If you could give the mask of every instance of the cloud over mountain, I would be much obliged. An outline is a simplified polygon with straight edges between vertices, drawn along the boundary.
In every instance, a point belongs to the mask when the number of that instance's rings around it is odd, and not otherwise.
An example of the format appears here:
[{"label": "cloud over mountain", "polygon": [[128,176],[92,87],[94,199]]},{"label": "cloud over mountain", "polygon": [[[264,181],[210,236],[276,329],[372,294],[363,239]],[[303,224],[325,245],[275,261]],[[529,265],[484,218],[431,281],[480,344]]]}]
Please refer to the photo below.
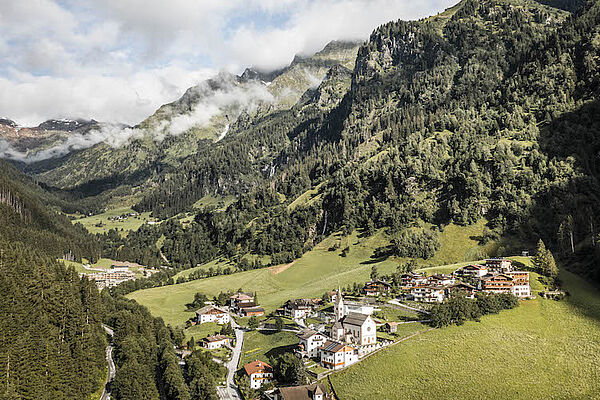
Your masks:
[{"label": "cloud over mountain", "polygon": [[33,125],[50,118],[93,118],[98,120],[136,124],[160,105],[178,98],[184,90],[223,69],[238,73],[246,66],[253,65],[263,68],[272,68],[288,64],[295,54],[315,52],[330,40],[365,38],[375,26],[391,19],[419,18],[442,10],[452,4],[449,0],[404,1],[380,0],[332,0],[314,1],[292,0],[209,0],[203,1],[175,0],[168,2],[156,0],[21,0],[17,1],[1,0],[0,5],[0,52],[3,62],[0,66],[0,114],[11,118],[24,125]]}]

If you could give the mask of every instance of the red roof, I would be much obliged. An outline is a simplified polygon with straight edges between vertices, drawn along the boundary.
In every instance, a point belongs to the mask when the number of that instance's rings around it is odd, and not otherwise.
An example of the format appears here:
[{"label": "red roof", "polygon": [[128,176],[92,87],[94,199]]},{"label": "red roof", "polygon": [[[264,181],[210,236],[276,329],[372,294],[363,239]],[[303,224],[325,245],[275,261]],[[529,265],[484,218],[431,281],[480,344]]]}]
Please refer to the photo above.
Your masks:
[{"label": "red roof", "polygon": [[245,365],[244,364],[244,369],[247,375],[249,376],[256,373],[272,373],[273,371],[272,367],[268,364],[259,360],[255,360],[255,361],[249,363]]}]

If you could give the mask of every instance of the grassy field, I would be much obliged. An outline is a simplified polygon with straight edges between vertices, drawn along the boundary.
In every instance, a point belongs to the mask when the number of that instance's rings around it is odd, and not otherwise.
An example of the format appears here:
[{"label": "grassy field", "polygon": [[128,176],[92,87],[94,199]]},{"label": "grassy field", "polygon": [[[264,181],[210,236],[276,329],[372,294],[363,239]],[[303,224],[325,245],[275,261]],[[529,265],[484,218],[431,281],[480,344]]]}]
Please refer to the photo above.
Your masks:
[{"label": "grassy field", "polygon": [[195,325],[185,330],[185,337],[186,343],[193,336],[196,342],[199,343],[201,339],[213,335],[218,334],[221,330],[222,326],[212,322],[204,323],[203,324]]},{"label": "grassy field", "polygon": [[81,223],[89,232],[94,234],[99,233],[106,233],[111,229],[115,229],[125,235],[130,231],[137,230],[142,225],[152,220],[149,212],[143,213],[133,217],[130,216],[123,220],[108,220],[110,218],[136,212],[131,209],[132,208],[124,207],[109,210],[101,214],[76,219],[71,222],[76,223]]},{"label": "grassy field", "polygon": [[[181,325],[193,315],[185,310],[185,304],[191,301],[196,292],[201,292],[209,296],[217,295],[221,291],[242,289],[246,291],[257,292],[260,304],[269,312],[279,307],[288,299],[308,297],[320,297],[324,292],[340,286],[350,285],[356,282],[363,283],[369,279],[372,266],[377,266],[379,274],[385,274],[395,271],[398,264],[407,260],[391,258],[383,260],[376,260],[371,257],[375,248],[389,244],[382,230],[371,237],[362,238],[356,233],[344,238],[338,234],[330,236],[305,255],[288,266],[247,271],[238,273],[134,292],[129,297],[148,307],[152,314],[163,318],[165,322],[174,325]],[[472,237],[483,230],[483,223],[468,227],[460,227],[450,224],[441,235],[442,247],[436,254],[434,260],[463,261],[465,255],[477,242]],[[226,261],[215,261],[196,268],[204,268],[226,266]],[[425,269],[429,273],[448,270],[449,267]],[[346,257],[339,255],[344,247],[350,247]],[[428,266],[432,261],[418,260],[421,265]],[[333,245],[338,245],[338,250],[330,251]],[[191,271],[184,272],[177,276],[188,275]]]},{"label": "grassy field", "polygon": [[[110,259],[104,258],[100,258],[96,263],[90,264],[91,270],[84,268],[82,263],[72,261],[62,260],[58,260],[67,266],[73,267],[76,272],[82,273],[86,273],[90,274],[100,272],[95,269],[109,269],[112,265],[121,266],[125,266],[129,267],[129,270],[135,273],[139,276],[143,276],[141,271],[144,267],[140,265],[133,263],[117,261]],[[89,265],[89,261],[83,258],[82,262]]]},{"label": "grassy field", "polygon": [[298,344],[298,338],[293,332],[270,332],[252,331],[245,334],[240,363],[240,367],[247,363],[257,359],[268,362],[269,357],[275,356],[289,350]]},{"label": "grassy field", "polygon": [[[563,271],[560,276],[571,296],[560,302],[540,299],[525,301],[515,310],[504,311],[498,315],[484,317],[481,322],[469,322],[462,326],[454,326],[425,333],[381,352],[359,364],[331,377],[334,386],[341,399],[383,398],[390,399],[510,399],[550,398],[555,399],[585,399],[600,398],[600,293],[577,276]],[[532,287],[533,291],[541,289],[539,284]]]}]

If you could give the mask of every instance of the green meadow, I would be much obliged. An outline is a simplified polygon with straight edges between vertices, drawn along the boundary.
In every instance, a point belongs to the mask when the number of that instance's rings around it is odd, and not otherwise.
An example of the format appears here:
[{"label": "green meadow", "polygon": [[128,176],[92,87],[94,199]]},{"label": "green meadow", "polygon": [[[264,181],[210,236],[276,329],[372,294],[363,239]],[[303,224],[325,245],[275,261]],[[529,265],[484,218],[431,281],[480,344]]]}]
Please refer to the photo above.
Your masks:
[{"label": "green meadow", "polygon": [[[153,315],[162,317],[166,323],[176,326],[184,324],[194,314],[185,310],[185,304],[190,302],[197,291],[210,296],[216,295],[221,291],[241,289],[258,293],[259,303],[269,312],[281,306],[287,299],[307,297],[319,297],[325,292],[340,286],[350,285],[356,282],[362,283],[368,280],[373,266],[377,267],[380,274],[394,272],[399,263],[407,260],[392,258],[377,260],[372,258],[374,249],[390,243],[384,233],[381,231],[370,237],[362,237],[356,232],[344,238],[339,234],[331,235],[299,259],[289,265],[241,272],[225,276],[220,276],[167,286],[134,292],[128,296],[149,308]],[[430,273],[449,268],[429,267],[433,261],[438,262],[449,260],[453,262],[464,261],[465,254],[477,244],[476,237],[482,234],[484,222],[468,227],[461,227],[450,225],[440,234],[441,248],[436,254],[433,260],[417,260]],[[196,268],[207,268],[228,265],[226,260],[217,260]],[[341,255],[341,249],[350,248],[345,257]],[[187,276],[191,272],[183,272],[180,276]]]},{"label": "green meadow", "polygon": [[297,345],[298,341],[296,334],[285,331],[280,332],[262,331],[252,331],[245,334],[240,363],[240,366],[257,359],[263,361],[268,362],[270,357],[276,356],[290,350]]},{"label": "green meadow", "polygon": [[105,233],[112,229],[119,231],[122,235],[126,235],[129,231],[133,231],[139,229],[139,227],[148,222],[153,220],[150,216],[149,212],[139,214],[134,217],[130,216],[123,220],[111,220],[111,218],[117,217],[125,214],[134,213],[135,211],[128,207],[117,208],[112,209],[100,214],[79,218],[72,221],[74,223],[81,223],[91,234],[101,233]]},{"label": "green meadow", "polygon": [[[330,376],[337,393],[342,399],[442,399],[531,399],[540,398],[563,399],[589,399],[600,398],[600,292],[576,276],[564,271],[560,274],[566,289],[572,294],[564,301],[543,300],[539,298],[522,302],[518,308],[482,318],[481,322],[469,322],[463,325],[429,331],[383,351],[346,370]],[[539,291],[540,285],[531,288]]]}]

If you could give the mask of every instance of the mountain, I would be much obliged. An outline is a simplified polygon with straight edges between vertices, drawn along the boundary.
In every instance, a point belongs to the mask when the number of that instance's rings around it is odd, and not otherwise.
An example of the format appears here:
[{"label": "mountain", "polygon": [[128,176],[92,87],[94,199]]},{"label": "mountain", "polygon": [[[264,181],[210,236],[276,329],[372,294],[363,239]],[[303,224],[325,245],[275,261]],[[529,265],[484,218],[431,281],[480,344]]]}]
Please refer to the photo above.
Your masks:
[{"label": "mountain", "polygon": [[247,71],[240,77],[224,73],[187,90],[181,98],[174,102],[160,107],[154,114],[131,129],[124,130],[122,134],[132,139],[121,146],[112,146],[107,143],[100,143],[86,149],[73,151],[63,157],[46,160],[23,166],[24,170],[49,186],[80,192],[85,196],[101,196],[97,203],[117,202],[136,203],[140,195],[157,186],[163,175],[177,170],[186,159],[207,151],[226,136],[235,136],[242,130],[266,117],[287,110],[298,101],[306,91],[317,86],[332,66],[340,65],[352,68],[360,44],[356,42],[332,42],[321,51],[310,57],[298,58],[287,68],[270,74]]},{"label": "mountain", "polygon": [[[292,261],[330,232],[362,229],[367,235],[384,228],[391,245],[378,251],[380,255],[399,253],[406,257],[424,254],[436,243],[437,229],[451,222],[466,225],[485,218],[488,232],[482,242],[509,236],[518,237],[522,247],[532,246],[541,237],[563,257],[580,260],[582,272],[599,277],[594,265],[597,218],[593,205],[600,197],[595,157],[600,150],[596,135],[599,86],[597,40],[599,12],[597,2],[589,2],[575,14],[532,1],[467,0],[437,16],[414,22],[394,21],[377,28],[359,51],[352,73],[339,66],[332,67],[317,89],[308,89],[294,106],[256,119],[239,117],[232,135],[183,161],[179,169],[162,171],[136,207],[164,219],[191,208],[202,196],[234,194],[239,198],[225,213],[199,211],[192,226],[182,233],[169,224],[155,229],[167,238],[162,252],[193,263],[205,261],[206,254],[220,251],[230,256],[249,254],[270,256],[272,264]],[[185,244],[188,233],[212,252],[182,255],[169,247],[175,240]],[[566,250],[565,231],[573,234],[579,246],[576,255]],[[504,247],[498,251],[521,251]]]}]

